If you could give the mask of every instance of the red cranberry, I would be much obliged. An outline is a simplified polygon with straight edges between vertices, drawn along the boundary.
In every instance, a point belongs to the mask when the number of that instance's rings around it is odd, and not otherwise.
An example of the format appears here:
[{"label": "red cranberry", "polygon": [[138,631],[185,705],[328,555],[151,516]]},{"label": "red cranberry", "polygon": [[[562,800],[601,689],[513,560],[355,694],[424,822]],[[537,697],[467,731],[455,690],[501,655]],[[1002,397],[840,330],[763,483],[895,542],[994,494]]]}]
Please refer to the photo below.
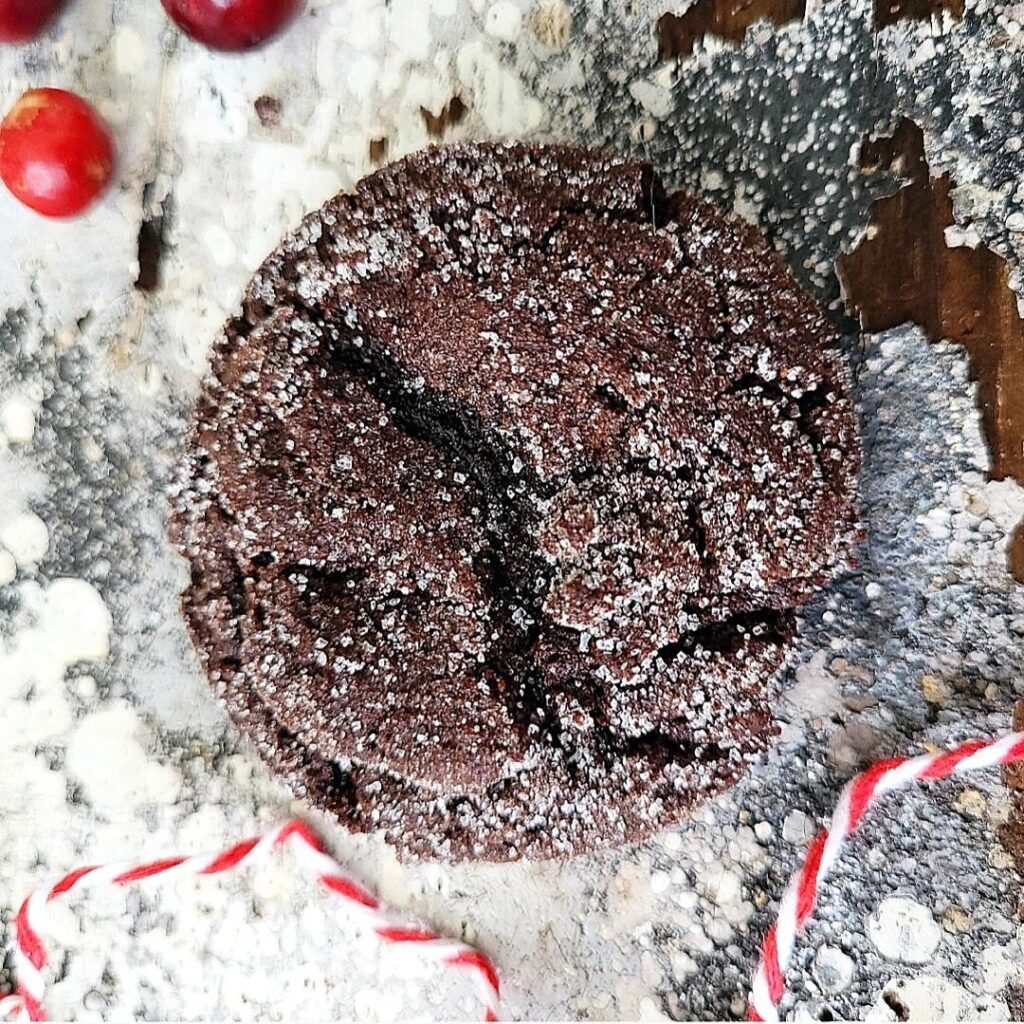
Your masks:
[{"label": "red cranberry", "polygon": [[0,42],[25,42],[33,39],[64,5],[64,0],[0,0]]},{"label": "red cranberry", "polygon": [[303,0],[161,0],[166,12],[191,37],[212,48],[231,51],[246,50],[257,46],[281,30],[302,8]]},{"label": "red cranberry", "polygon": [[104,191],[111,179],[114,162],[114,147],[108,128],[91,105],[76,95],[62,90],[45,88],[27,91],[17,102],[0,125],[0,177],[12,193],[27,206],[48,217],[68,217],[83,211]]}]

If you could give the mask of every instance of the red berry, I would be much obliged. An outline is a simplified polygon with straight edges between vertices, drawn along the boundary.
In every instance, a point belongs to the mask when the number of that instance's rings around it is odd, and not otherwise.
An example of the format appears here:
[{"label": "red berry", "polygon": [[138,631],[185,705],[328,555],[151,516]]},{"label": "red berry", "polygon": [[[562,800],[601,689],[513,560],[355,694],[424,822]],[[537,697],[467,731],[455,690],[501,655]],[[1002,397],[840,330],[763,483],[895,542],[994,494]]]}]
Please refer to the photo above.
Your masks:
[{"label": "red berry", "polygon": [[24,42],[33,39],[59,10],[64,6],[64,0],[0,0],[0,42]]},{"label": "red berry", "polygon": [[114,147],[108,128],[91,105],[76,95],[62,90],[45,88],[27,91],[17,102],[0,125],[0,177],[12,193],[27,206],[48,217],[68,217],[83,211],[104,191],[111,179],[114,162]]},{"label": "red berry", "polygon": [[161,0],[166,12],[191,37],[212,48],[231,51],[247,50],[259,45],[282,29],[302,8],[303,0]]}]

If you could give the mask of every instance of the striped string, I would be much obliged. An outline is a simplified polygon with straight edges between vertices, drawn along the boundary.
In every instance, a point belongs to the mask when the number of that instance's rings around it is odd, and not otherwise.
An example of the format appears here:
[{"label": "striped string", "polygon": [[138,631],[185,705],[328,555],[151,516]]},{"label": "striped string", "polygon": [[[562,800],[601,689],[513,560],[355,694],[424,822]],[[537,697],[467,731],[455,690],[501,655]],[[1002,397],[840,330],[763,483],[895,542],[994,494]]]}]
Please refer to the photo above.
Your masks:
[{"label": "striped string", "polygon": [[[217,875],[252,864],[282,846],[291,849],[300,868],[334,896],[377,942],[470,974],[477,983],[486,1021],[502,1020],[501,983],[493,964],[481,951],[396,916],[363,886],[345,874],[306,824],[294,819],[259,837],[247,839],[217,853],[188,857],[177,856],[136,864],[125,863],[80,867],[68,873],[47,889],[37,889],[24,900],[14,920],[11,950],[17,985],[16,993],[0,998],[0,1020],[46,1021],[44,971],[50,958],[41,937],[47,904],[70,893],[192,876]],[[880,761],[853,778],[842,791],[830,823],[810,843],[803,864],[790,881],[780,903],[777,919],[766,934],[749,999],[748,1018],[755,1021],[778,1021],[778,1006],[785,993],[785,974],[797,939],[813,912],[824,879],[835,864],[847,839],[858,827],[869,809],[885,795],[916,781],[925,782],[1024,760],[1024,732],[1015,732],[989,741],[971,740],[948,751]]]},{"label": "striped string", "polygon": [[289,847],[300,869],[336,898],[350,917],[366,926],[366,933],[376,941],[418,958],[436,961],[449,968],[469,973],[475,981],[484,1007],[483,1020],[496,1021],[502,1018],[500,979],[491,961],[481,952],[465,944],[447,938],[419,924],[399,919],[365,888],[344,873],[336,861],[328,855],[319,837],[304,823],[294,819],[258,837],[247,839],[219,852],[189,857],[175,856],[137,864],[122,863],[75,868],[48,888],[35,890],[24,900],[14,919],[11,951],[17,987],[14,993],[0,999],[0,1020],[39,1021],[48,1020],[44,999],[46,988],[44,972],[50,958],[42,937],[48,904],[62,897],[98,888],[127,886],[140,883],[164,883],[183,876],[213,876],[256,863],[278,848]]},{"label": "striped string", "polygon": [[972,740],[947,751],[913,757],[901,757],[878,762],[853,778],[842,791],[828,827],[819,832],[810,845],[803,864],[791,879],[781,900],[776,921],[765,936],[749,999],[748,1018],[754,1021],[778,1021],[778,1004],[785,993],[785,971],[791,959],[796,940],[813,912],[822,883],[836,862],[844,844],[859,826],[870,807],[887,794],[914,781],[924,782],[1024,760],[1024,732],[1014,732],[989,741]]}]

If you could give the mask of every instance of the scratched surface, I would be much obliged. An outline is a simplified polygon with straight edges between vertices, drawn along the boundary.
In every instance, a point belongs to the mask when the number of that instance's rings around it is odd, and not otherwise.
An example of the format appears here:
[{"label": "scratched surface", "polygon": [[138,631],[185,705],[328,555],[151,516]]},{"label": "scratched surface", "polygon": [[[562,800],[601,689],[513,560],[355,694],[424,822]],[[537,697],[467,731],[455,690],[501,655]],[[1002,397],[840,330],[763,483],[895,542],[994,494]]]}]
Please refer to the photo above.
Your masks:
[{"label": "scratched surface", "polygon": [[[863,168],[860,142],[908,117],[920,126],[931,171],[948,174],[955,222],[946,244],[988,247],[1008,260],[1010,285],[1017,289],[1024,228],[1023,4],[964,0],[929,20],[900,17],[878,30],[870,0],[770,4],[742,39],[713,3],[575,0],[313,0],[289,35],[247,58],[219,58],[175,37],[156,3],[76,0],[56,28],[32,47],[0,51],[0,108],[30,85],[70,85],[92,98],[115,127],[120,155],[117,187],[91,215],[73,224],[45,224],[0,195],[0,846],[0,899],[5,921],[25,890],[77,862],[212,847],[300,812],[235,735],[205,688],[177,608],[187,570],[166,543],[163,492],[211,338],[259,261],[301,215],[382,162],[438,138],[524,138],[601,144],[653,158],[668,182],[699,190],[764,228],[804,281],[840,315],[835,257],[858,244],[873,200],[896,189],[900,167]],[[856,766],[878,755],[1005,728],[1024,678],[1024,595],[1007,570],[1007,540],[1024,515],[1024,493],[1012,480],[994,481],[964,349],[903,326],[859,337],[846,321],[866,444],[862,563],[806,609],[798,665],[789,672],[779,744],[747,781],[682,825],[641,846],[562,864],[400,865],[381,843],[323,827],[335,853],[387,899],[488,949],[504,974],[511,1013],[530,1018],[710,1018],[739,1016],[759,936],[812,828]],[[430,969],[382,957],[279,861],[237,880],[82,899],[53,912],[52,933],[67,955],[56,959],[53,1012],[82,1020],[340,1017],[375,1020],[476,1014],[473,993]],[[1002,1017],[1020,1013],[1024,958],[1018,939],[1020,882],[996,834],[1010,807],[996,775],[902,796],[871,818],[798,951],[786,1012],[811,1018]],[[700,7],[685,23],[727,33],[668,50],[658,21]]]}]

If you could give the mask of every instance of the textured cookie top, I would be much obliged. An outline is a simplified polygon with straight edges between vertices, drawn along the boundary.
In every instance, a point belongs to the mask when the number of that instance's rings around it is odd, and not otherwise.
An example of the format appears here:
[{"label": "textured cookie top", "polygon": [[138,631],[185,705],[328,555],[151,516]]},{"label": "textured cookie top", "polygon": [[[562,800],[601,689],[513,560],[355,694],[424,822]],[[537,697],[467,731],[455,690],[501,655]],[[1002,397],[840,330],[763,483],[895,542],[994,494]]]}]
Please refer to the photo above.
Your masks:
[{"label": "textured cookie top", "polygon": [[267,758],[354,828],[383,828],[402,849],[459,856],[548,856],[634,838],[674,818],[739,774],[744,757],[766,743],[772,682],[792,633],[792,611],[846,559],[854,527],[858,442],[835,334],[759,235],[691,196],[666,194],[650,166],[567,148],[462,146],[424,151],[375,173],[313,215],[265,263],[217,346],[181,480],[175,532],[194,569],[185,609],[214,683]]}]

